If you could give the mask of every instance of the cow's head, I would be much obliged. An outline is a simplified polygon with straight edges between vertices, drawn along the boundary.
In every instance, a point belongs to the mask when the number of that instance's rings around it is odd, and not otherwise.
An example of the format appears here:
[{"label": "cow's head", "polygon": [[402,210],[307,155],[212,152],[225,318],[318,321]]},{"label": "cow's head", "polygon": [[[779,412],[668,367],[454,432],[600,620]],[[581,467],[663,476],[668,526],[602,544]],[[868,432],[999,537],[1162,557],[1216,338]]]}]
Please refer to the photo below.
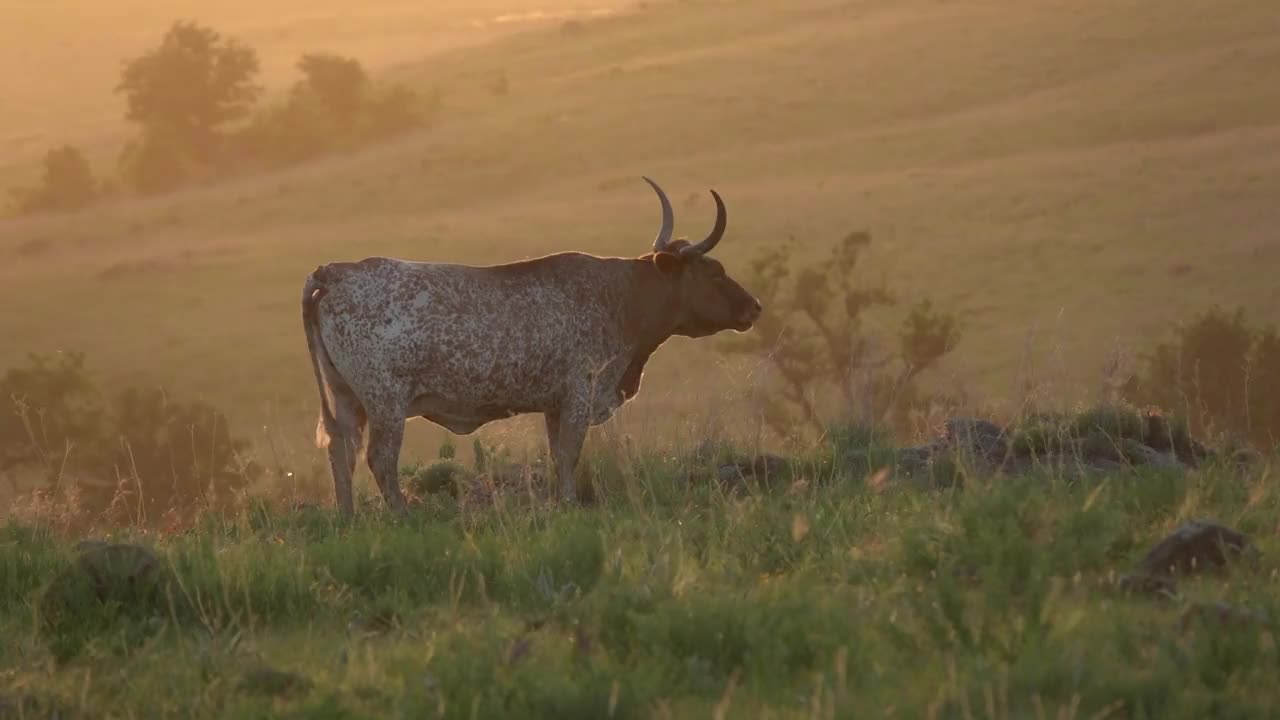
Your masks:
[{"label": "cow's head", "polygon": [[721,197],[714,190],[710,190],[716,204],[717,215],[714,227],[705,239],[695,244],[671,239],[674,223],[672,206],[664,191],[650,178],[644,177],[657,193],[662,209],[662,224],[653,244],[652,262],[675,287],[680,314],[673,334],[690,337],[702,337],[726,330],[744,332],[750,329],[762,313],[761,303],[737,282],[727,275],[722,264],[707,255],[723,238],[727,223],[727,213]]}]

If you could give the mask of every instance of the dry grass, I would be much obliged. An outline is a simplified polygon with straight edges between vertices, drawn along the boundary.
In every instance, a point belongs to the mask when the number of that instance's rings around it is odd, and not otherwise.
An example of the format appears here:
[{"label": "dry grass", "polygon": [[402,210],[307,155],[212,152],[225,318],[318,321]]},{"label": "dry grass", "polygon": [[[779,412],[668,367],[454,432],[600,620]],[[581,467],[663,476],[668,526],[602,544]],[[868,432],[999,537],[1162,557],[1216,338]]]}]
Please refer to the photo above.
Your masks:
[{"label": "dry grass", "polygon": [[[654,3],[565,32],[557,19],[511,34],[518,22],[471,26],[470,21],[555,5],[514,0],[433,6],[384,0],[358,11],[333,1],[281,5],[268,22],[257,5],[171,6],[162,11],[113,5],[114,23],[131,30],[98,47],[99,30],[67,32],[53,11],[26,9],[33,24],[4,51],[60,70],[9,93],[24,111],[6,117],[3,177],[30,178],[32,160],[49,142],[86,139],[100,158],[113,155],[121,129],[110,60],[149,47],[176,16],[193,16],[259,46],[271,81],[277,85],[301,50],[327,49],[354,55],[404,81],[444,91],[445,111],[436,127],[392,145],[285,173],[153,200],[122,203],[55,220],[10,221],[0,226],[0,367],[29,352],[78,347],[107,376],[155,378],[214,400],[238,418],[279,421],[289,441],[306,442],[314,401],[296,306],[302,276],[320,262],[376,254],[495,263],[568,248],[606,253],[641,253],[656,227],[657,207],[637,175],[652,174],[678,199],[678,233],[703,233],[712,219],[704,188],[715,186],[730,204],[730,234],[720,254],[732,270],[742,270],[752,250],[792,232],[816,246],[858,227],[877,238],[869,260],[907,300],[926,295],[965,313],[968,333],[946,373],[982,397],[1012,397],[1015,372],[1030,367],[1054,378],[1053,395],[1073,399],[1093,388],[1110,351],[1150,340],[1175,320],[1212,302],[1249,304],[1263,321],[1276,320],[1280,297],[1273,273],[1280,251],[1271,231],[1280,221],[1280,98],[1280,17],[1265,0],[1237,0],[1212,9],[1145,2],[838,2],[831,0]],[[675,342],[658,354],[638,404],[623,415],[648,428],[675,410],[716,410],[724,387],[742,386],[732,369],[709,361],[705,343]],[[496,98],[487,85],[500,72],[510,77],[511,94]],[[76,38],[74,54],[57,49],[62,36]]]}]

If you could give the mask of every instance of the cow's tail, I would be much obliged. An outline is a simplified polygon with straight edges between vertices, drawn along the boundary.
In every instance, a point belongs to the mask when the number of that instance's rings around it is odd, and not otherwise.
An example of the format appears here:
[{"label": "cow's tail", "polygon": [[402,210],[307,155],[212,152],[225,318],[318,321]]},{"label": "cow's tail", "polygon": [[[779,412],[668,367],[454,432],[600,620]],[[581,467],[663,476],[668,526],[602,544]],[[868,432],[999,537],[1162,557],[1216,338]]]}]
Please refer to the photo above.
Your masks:
[{"label": "cow's tail", "polygon": [[328,447],[332,435],[338,434],[337,421],[331,409],[328,384],[324,375],[324,367],[331,364],[319,327],[318,305],[320,300],[328,291],[322,281],[323,265],[308,275],[304,286],[302,298],[302,313],[304,329],[311,362],[320,397],[321,413],[317,425],[315,442],[317,447],[322,448]]}]

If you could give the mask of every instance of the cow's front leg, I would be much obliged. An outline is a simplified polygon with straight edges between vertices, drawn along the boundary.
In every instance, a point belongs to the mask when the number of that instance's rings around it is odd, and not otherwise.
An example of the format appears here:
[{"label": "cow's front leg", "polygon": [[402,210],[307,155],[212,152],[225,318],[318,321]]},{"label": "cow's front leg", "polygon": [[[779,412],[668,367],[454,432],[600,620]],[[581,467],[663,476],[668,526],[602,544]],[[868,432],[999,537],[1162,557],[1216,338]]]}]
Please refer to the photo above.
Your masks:
[{"label": "cow's front leg", "polygon": [[544,415],[553,462],[560,485],[563,498],[566,502],[577,502],[576,484],[574,474],[585,438],[588,426],[586,409],[574,403],[567,403],[562,409]]},{"label": "cow's front leg", "polygon": [[402,416],[397,418],[370,418],[367,457],[367,462],[388,507],[397,513],[404,514],[407,510],[407,504],[399,486],[398,477],[398,461],[403,441],[405,422]]}]

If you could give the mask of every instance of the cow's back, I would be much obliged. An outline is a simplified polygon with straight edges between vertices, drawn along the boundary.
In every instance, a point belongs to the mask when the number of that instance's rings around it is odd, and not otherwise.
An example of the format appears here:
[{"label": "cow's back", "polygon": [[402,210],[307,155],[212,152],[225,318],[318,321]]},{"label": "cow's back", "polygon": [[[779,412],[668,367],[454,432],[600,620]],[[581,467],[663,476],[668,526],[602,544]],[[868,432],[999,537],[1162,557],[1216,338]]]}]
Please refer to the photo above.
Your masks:
[{"label": "cow's back", "polygon": [[320,317],[321,332],[334,366],[360,396],[395,386],[415,396],[447,397],[463,405],[535,409],[553,402],[562,389],[566,377],[617,343],[607,295],[611,292],[606,261],[588,256],[563,254],[524,263],[485,267],[376,258],[327,266],[326,290]]}]

